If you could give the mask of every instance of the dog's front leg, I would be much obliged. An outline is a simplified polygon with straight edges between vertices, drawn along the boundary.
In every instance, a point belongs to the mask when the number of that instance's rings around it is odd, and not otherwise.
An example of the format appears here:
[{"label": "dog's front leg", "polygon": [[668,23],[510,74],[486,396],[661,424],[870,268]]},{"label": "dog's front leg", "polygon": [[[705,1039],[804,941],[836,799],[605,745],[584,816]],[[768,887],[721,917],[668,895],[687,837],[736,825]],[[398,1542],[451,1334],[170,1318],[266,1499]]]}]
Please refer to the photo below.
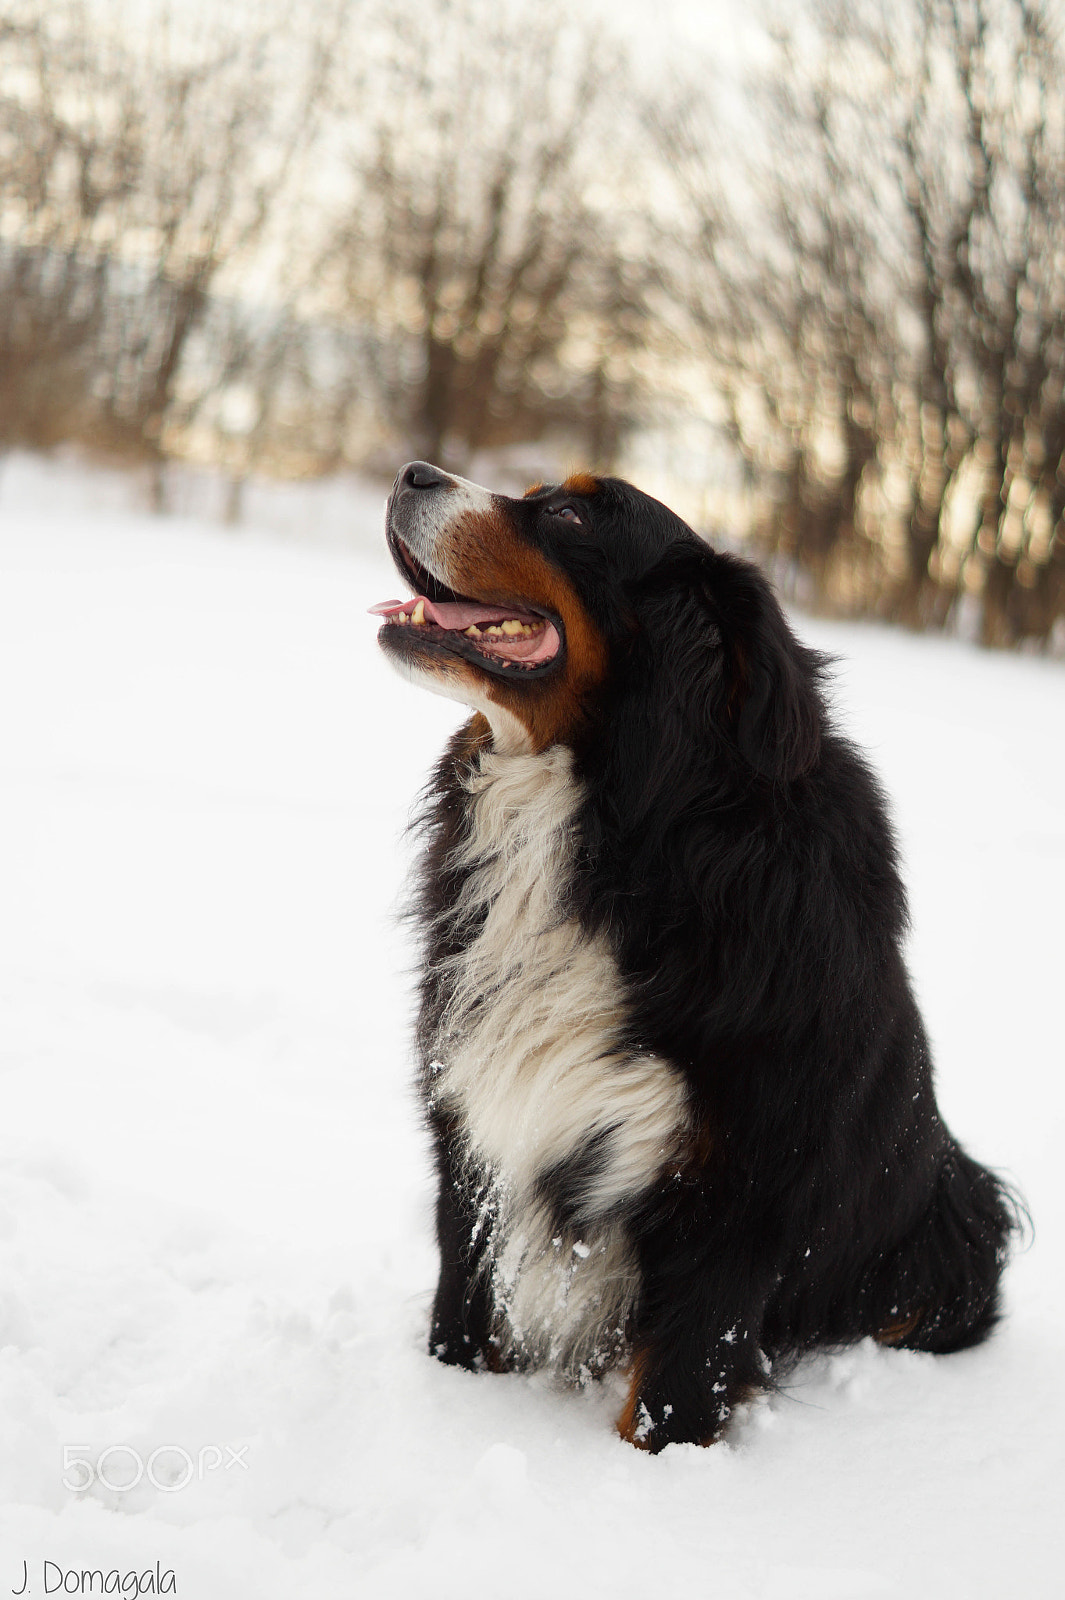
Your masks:
[{"label": "dog's front leg", "polygon": [[490,1340],[492,1317],[489,1282],[484,1259],[485,1243],[483,1225],[462,1173],[456,1135],[444,1120],[433,1121],[438,1175],[436,1229],[440,1255],[440,1272],[431,1315],[429,1350],[438,1360],[470,1369],[496,1364]]},{"label": "dog's front leg", "polygon": [[618,1432],[637,1447],[656,1453],[670,1443],[691,1442],[706,1446],[718,1438],[736,1404],[764,1385],[765,1376],[759,1344],[772,1273],[751,1259],[720,1224],[706,1229],[702,1205],[696,1204],[639,1242],[643,1284],[635,1322],[634,1354],[628,1400],[618,1423]]}]

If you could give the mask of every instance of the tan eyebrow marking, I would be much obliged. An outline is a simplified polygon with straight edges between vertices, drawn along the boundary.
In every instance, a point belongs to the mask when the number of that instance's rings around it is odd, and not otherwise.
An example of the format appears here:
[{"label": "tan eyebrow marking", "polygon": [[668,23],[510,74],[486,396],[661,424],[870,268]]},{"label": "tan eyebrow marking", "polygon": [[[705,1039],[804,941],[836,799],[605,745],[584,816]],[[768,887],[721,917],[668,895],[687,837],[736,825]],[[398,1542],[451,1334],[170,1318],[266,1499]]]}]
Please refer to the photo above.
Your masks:
[{"label": "tan eyebrow marking", "polygon": [[592,495],[599,491],[599,481],[594,475],[584,472],[578,472],[569,476],[562,485],[563,488],[573,493],[581,495]]}]

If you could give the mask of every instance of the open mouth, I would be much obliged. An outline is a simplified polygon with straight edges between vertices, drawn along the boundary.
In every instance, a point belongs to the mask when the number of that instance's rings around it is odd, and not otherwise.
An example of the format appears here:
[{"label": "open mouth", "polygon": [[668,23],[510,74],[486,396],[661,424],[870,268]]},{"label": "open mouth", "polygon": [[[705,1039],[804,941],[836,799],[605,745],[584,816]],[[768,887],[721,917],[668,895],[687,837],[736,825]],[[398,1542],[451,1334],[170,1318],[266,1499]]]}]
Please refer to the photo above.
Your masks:
[{"label": "open mouth", "polygon": [[559,619],[523,602],[520,607],[508,602],[497,603],[485,602],[455,593],[421,565],[402,542],[391,530],[388,542],[417,590],[408,600],[384,601],[370,608],[370,613],[383,617],[387,630],[405,630],[410,645],[442,649],[470,660],[492,672],[514,676],[515,671],[542,672],[558,660],[562,649],[562,631]]}]

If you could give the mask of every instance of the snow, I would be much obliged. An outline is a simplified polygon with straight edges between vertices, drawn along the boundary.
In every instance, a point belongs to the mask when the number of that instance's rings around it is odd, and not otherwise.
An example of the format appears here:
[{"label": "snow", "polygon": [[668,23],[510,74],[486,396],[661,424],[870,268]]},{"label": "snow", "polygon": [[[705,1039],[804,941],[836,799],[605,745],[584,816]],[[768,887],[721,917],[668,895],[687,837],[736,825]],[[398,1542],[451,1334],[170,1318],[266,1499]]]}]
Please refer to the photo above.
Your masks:
[{"label": "snow", "polygon": [[409,1081],[410,953],[392,916],[409,853],[402,832],[411,802],[458,709],[400,683],[377,658],[368,606],[395,586],[377,537],[382,495],[362,485],[331,501],[328,539],[149,516],[115,494],[48,499],[46,470],[0,478],[0,1056],[6,1113],[0,1126],[0,1584],[42,1593],[44,1571],[171,1569],[184,1597],[402,1597],[697,1594],[774,1600],[1057,1595],[1063,1469],[1060,1352],[1065,1303],[1060,996],[1065,867],[1065,678],[1059,665],[876,630],[801,622],[804,635],[843,655],[835,692],[841,718],[870,748],[894,798],[915,909],[911,961],[937,1052],[940,1102],[957,1135],[1023,1186],[1037,1222],[1036,1244],[1010,1268],[1005,1322],[987,1347],[946,1359],[865,1346],[809,1362],[786,1393],[745,1409],[726,1444],[643,1456],[616,1439],[619,1380],[568,1394],[541,1377],[472,1376],[437,1366],[422,1349],[434,1268],[427,1159]]}]

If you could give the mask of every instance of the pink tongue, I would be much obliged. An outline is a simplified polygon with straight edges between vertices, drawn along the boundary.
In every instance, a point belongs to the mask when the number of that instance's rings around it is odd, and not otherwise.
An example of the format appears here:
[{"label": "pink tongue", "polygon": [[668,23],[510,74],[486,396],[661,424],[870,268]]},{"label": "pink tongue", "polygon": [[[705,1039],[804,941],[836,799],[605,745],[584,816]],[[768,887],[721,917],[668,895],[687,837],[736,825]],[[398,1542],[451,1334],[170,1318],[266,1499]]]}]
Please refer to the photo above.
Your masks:
[{"label": "pink tongue", "polygon": [[542,620],[512,608],[493,607],[465,601],[435,603],[423,596],[415,596],[410,599],[382,602],[368,609],[370,613],[387,617],[405,610],[409,615],[421,600],[426,620],[448,630],[463,631],[471,625],[489,625],[512,619],[532,623]]},{"label": "pink tongue", "polygon": [[409,615],[421,600],[425,620],[450,631],[464,631],[472,625],[487,626],[512,619],[533,624],[543,624],[542,628],[531,636],[496,636],[476,641],[480,649],[494,656],[535,665],[554,658],[560,647],[559,635],[554,625],[542,618],[510,608],[494,607],[466,601],[436,603],[423,596],[417,596],[404,600],[396,600],[379,603],[368,609],[371,614],[389,617],[404,611]]}]

